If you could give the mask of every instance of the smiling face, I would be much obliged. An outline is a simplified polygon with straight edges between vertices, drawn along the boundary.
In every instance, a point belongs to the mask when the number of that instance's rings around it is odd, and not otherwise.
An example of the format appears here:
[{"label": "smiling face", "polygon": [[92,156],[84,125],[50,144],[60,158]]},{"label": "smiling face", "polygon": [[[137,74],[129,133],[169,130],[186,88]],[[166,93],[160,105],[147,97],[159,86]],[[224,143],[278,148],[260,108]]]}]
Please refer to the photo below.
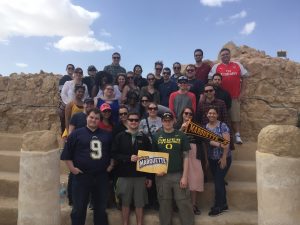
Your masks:
[{"label": "smiling face", "polygon": [[226,50],[224,50],[220,52],[220,56],[222,63],[227,64],[231,61],[230,60],[231,56],[230,51]]},{"label": "smiling face", "polygon": [[87,127],[88,127],[93,130],[96,129],[97,129],[100,119],[100,112],[99,114],[92,111],[92,113],[91,111],[87,117]]},{"label": "smiling face", "polygon": [[218,113],[217,113],[216,109],[209,109],[208,113],[207,114],[207,115],[209,122],[213,122],[217,121],[218,117]]},{"label": "smiling face", "polygon": [[127,108],[120,108],[119,111],[119,117],[120,121],[124,122],[125,121],[127,120],[128,116],[128,112]]},{"label": "smiling face", "polygon": [[150,103],[147,108],[147,110],[149,114],[150,117],[156,117],[157,116],[158,108],[156,104],[154,103]]},{"label": "smiling face", "polygon": [[140,123],[139,117],[138,115],[132,114],[133,115],[129,115],[127,120],[128,122],[128,127],[130,130],[134,130],[134,131],[138,129],[139,127],[139,121]]},{"label": "smiling face", "polygon": [[106,88],[105,86],[104,92],[103,92],[105,97],[109,98],[113,97],[114,91],[114,89],[112,85],[106,85]]},{"label": "smiling face", "polygon": [[186,76],[187,76],[189,80],[194,79],[196,74],[195,66],[189,65],[188,67],[187,65],[186,72]]},{"label": "smiling face", "polygon": [[126,80],[125,76],[122,75],[118,76],[117,81],[117,82],[120,86],[124,86],[126,82]]},{"label": "smiling face", "polygon": [[153,74],[149,74],[147,77],[148,84],[151,86],[153,86],[155,82],[155,78]]}]

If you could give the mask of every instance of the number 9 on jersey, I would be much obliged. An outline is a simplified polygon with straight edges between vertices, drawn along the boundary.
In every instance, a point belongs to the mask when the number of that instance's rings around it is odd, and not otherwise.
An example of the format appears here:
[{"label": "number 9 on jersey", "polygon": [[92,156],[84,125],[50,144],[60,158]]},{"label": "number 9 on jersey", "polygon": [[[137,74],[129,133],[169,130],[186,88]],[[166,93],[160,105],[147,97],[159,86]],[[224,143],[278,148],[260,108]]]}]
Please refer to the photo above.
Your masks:
[{"label": "number 9 on jersey", "polygon": [[102,155],[102,143],[98,140],[91,140],[90,145],[91,152],[90,154],[91,158],[95,160],[100,159],[101,159]]}]

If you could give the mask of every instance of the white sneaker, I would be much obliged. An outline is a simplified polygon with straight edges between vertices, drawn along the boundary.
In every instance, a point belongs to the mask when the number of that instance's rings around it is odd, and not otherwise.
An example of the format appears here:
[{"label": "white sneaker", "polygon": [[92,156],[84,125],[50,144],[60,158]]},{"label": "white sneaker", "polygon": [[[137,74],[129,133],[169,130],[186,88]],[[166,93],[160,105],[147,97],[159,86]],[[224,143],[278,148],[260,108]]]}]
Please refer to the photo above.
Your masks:
[{"label": "white sneaker", "polygon": [[238,144],[243,144],[242,140],[241,139],[240,134],[235,134],[235,143]]}]

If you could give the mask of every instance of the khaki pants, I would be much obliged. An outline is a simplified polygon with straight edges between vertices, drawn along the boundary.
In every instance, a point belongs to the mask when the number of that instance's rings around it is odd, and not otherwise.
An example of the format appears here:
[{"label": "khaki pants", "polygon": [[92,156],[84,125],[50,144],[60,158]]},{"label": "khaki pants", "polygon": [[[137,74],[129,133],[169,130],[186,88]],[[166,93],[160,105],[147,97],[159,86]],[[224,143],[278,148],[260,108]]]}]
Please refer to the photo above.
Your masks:
[{"label": "khaki pants", "polygon": [[160,204],[159,213],[160,225],[172,225],[172,213],[173,209],[172,204],[172,199],[174,199],[178,208],[180,220],[182,225],[194,225],[194,215],[190,196],[190,192],[188,188],[184,189],[181,189],[180,186],[181,173],[170,173],[172,174],[167,174],[161,177],[156,176],[156,182],[159,204]]}]

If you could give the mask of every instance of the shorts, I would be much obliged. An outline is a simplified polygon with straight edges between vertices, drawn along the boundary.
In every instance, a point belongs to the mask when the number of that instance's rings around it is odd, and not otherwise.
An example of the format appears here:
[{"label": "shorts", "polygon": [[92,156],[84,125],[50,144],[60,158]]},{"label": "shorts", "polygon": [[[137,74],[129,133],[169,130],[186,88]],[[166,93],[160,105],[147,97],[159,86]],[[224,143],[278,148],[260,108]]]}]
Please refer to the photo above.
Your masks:
[{"label": "shorts", "polygon": [[242,121],[240,119],[240,100],[236,99],[232,99],[232,104],[230,109],[229,110],[229,114],[232,122],[238,122]]},{"label": "shorts", "polygon": [[120,198],[122,202],[122,206],[129,207],[133,199],[134,203],[135,208],[141,208],[145,206],[148,202],[148,196],[145,183],[146,179],[145,177],[120,177],[117,179],[116,188],[116,195]]}]

